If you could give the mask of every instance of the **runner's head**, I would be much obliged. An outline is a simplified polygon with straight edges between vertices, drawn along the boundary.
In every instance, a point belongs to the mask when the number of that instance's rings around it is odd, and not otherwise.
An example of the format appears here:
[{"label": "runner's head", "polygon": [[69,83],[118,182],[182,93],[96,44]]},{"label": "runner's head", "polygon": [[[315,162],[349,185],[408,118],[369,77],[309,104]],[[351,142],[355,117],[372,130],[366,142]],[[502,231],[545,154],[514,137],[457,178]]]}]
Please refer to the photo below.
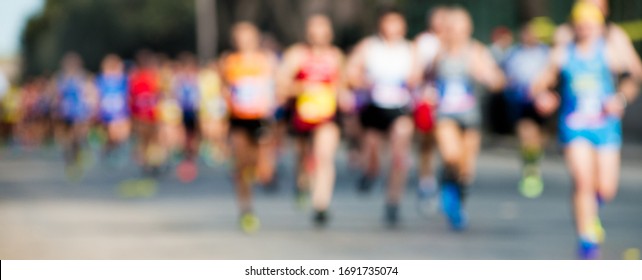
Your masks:
[{"label": "runner's head", "polygon": [[441,35],[444,30],[448,12],[448,8],[441,6],[437,6],[430,10],[427,17],[427,21],[428,27],[430,31],[437,35]]},{"label": "runner's head", "polygon": [[539,40],[534,30],[534,26],[532,22],[528,22],[522,26],[520,36],[521,43],[524,45],[530,46],[535,45],[539,43]]},{"label": "runner's head", "polygon": [[157,67],[158,59],[155,54],[151,51],[147,49],[142,49],[137,52],[136,57],[137,67],[149,69],[155,68]]},{"label": "runner's head", "polygon": [[598,7],[602,13],[605,17],[609,14],[608,0],[578,0],[578,2],[585,2],[590,3]]},{"label": "runner's head", "polygon": [[333,39],[333,33],[331,20],[327,16],[319,14],[315,14],[308,18],[306,25],[306,37],[309,44],[317,46],[326,46],[331,44]]},{"label": "runner's head", "polygon": [[604,25],[604,17],[600,9],[595,5],[587,1],[583,1],[575,4],[571,12],[571,17],[577,40],[583,40],[600,36]]},{"label": "runner's head", "polygon": [[196,58],[194,54],[189,52],[184,52],[179,55],[178,59],[181,67],[184,71],[194,72],[196,71],[198,67],[198,63]]},{"label": "runner's head", "polygon": [[233,27],[232,32],[232,37],[233,43],[237,50],[242,52],[251,51],[257,51],[260,47],[260,33],[257,27],[253,24],[249,22],[243,22],[236,23]]},{"label": "runner's head", "polygon": [[108,54],[103,60],[101,66],[102,70],[104,74],[118,74],[123,72],[124,66],[124,65],[120,57],[114,54]]},{"label": "runner's head", "polygon": [[406,34],[407,28],[406,21],[402,13],[398,10],[394,8],[385,8],[380,11],[378,18],[378,23],[379,33],[384,39],[392,41],[403,39]]},{"label": "runner's head", "polygon": [[62,70],[65,72],[71,73],[80,71],[82,68],[82,63],[83,65],[82,59],[77,53],[73,52],[69,52],[64,55],[64,56],[61,63],[62,65]]},{"label": "runner's head", "polygon": [[469,13],[463,8],[459,7],[451,8],[448,14],[445,23],[445,41],[451,44],[456,43],[460,43],[468,41],[472,35],[473,30],[472,21]]}]

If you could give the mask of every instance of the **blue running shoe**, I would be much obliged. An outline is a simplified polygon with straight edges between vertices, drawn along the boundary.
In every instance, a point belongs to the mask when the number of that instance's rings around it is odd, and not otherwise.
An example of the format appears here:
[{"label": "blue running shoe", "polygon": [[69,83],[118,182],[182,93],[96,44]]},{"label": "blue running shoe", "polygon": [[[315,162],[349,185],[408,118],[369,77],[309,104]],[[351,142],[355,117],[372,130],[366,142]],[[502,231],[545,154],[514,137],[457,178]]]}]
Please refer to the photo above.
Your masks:
[{"label": "blue running shoe", "polygon": [[462,208],[461,197],[461,193],[459,188],[453,183],[446,183],[442,186],[441,195],[441,199],[442,207],[443,211],[447,218],[453,230],[458,231],[463,231],[466,227],[466,219],[465,214]]},{"label": "blue running shoe", "polygon": [[600,258],[600,251],[599,244],[596,242],[589,241],[585,239],[581,239],[580,241],[578,254],[580,259],[585,260],[596,260]]}]

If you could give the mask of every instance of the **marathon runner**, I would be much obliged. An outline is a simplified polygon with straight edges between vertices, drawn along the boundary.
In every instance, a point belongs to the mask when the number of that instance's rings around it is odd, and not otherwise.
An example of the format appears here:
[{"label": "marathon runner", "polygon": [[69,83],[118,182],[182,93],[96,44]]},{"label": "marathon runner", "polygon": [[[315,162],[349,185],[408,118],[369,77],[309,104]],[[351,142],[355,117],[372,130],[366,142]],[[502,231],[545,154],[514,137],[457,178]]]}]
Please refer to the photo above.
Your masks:
[{"label": "marathon runner", "polygon": [[[558,45],[551,53],[549,66],[533,87],[537,108],[544,113],[551,113],[557,108],[560,98],[559,138],[564,147],[565,158],[574,182],[574,192],[572,201],[579,246],[578,254],[581,259],[596,259],[600,257],[600,245],[604,238],[604,232],[599,217],[599,206],[615,197],[618,186],[620,167],[620,152],[622,141],[621,119],[624,113],[626,105],[636,96],[640,80],[630,72],[629,58],[627,54],[622,52],[617,42],[608,39],[602,13],[596,5],[588,2],[578,2],[573,8],[571,15],[574,41],[564,45]],[[560,85],[559,98],[550,92],[558,81]]]},{"label": "marathon runner", "polygon": [[370,103],[361,111],[361,123],[364,129],[362,152],[363,175],[359,181],[359,190],[365,192],[370,190],[380,171],[380,153],[384,141],[388,140],[391,153],[391,163],[387,186],[387,194],[384,221],[389,226],[396,226],[399,221],[399,205],[403,195],[410,163],[410,149],[414,127],[413,121],[409,114],[412,99],[411,91],[416,85],[416,61],[412,43],[405,38],[406,30],[406,22],[402,12],[389,8],[382,11],[378,18],[378,33],[361,41],[354,50],[348,62],[348,78],[352,88],[369,90],[370,96]]},{"label": "marathon runner", "polygon": [[256,26],[248,22],[241,22],[234,25],[232,32],[235,51],[224,55],[221,59],[221,69],[224,85],[224,93],[228,101],[230,112],[230,134],[231,150],[234,163],[234,178],[239,206],[241,212],[240,223],[241,229],[247,233],[252,233],[260,228],[260,222],[254,211],[252,201],[252,185],[255,179],[266,185],[273,180],[275,156],[273,138],[273,115],[276,102],[275,79],[277,64],[275,55],[265,50],[260,47],[260,33]]},{"label": "marathon runner", "polygon": [[286,100],[292,97],[296,98],[291,126],[298,138],[297,173],[305,175],[298,178],[306,178],[309,182],[300,182],[297,187],[300,193],[306,193],[308,183],[312,194],[312,200],[314,211],[314,222],[320,226],[325,225],[328,219],[327,211],[330,203],[335,182],[335,156],[340,140],[340,134],[336,119],[337,113],[338,94],[345,92],[342,81],[343,54],[338,48],[332,45],[333,34],[331,20],[323,15],[313,15],[307,20],[306,27],[307,41],[290,47],[285,53],[279,76],[282,100]]},{"label": "marathon runner", "polygon": [[462,8],[451,8],[448,12],[442,46],[433,65],[433,74],[435,78],[438,95],[436,134],[437,145],[442,161],[442,168],[440,179],[442,208],[453,230],[463,230],[467,223],[463,207],[466,192],[473,182],[476,165],[476,161],[481,141],[480,129],[481,123],[480,105],[476,93],[476,83],[485,86],[491,93],[503,89],[505,82],[505,78],[486,47],[471,38],[473,28],[471,18],[467,11]]}]

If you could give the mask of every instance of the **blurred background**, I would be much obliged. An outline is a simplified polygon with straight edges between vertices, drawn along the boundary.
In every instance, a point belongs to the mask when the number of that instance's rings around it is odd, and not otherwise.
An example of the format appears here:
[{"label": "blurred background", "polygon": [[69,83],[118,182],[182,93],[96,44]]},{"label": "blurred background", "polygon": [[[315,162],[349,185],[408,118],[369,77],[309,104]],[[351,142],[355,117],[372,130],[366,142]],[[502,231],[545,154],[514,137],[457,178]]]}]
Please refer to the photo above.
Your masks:
[{"label": "blurred background", "polygon": [[[354,174],[343,149],[338,160],[337,196],[333,203],[336,218],[328,231],[318,232],[309,225],[309,212],[294,209],[287,182],[279,195],[259,193],[257,208],[263,211],[264,229],[255,237],[246,237],[236,230],[236,208],[228,171],[224,165],[209,169],[192,182],[186,185],[173,177],[163,179],[153,191],[141,186],[143,195],[123,193],[122,184],[139,172],[133,163],[116,172],[108,171],[96,161],[82,182],[70,183],[65,177],[61,163],[60,151],[48,152],[0,151],[0,258],[51,258],[246,259],[277,258],[344,259],[565,259],[574,257],[573,231],[569,206],[570,180],[556,146],[552,144],[543,169],[547,189],[539,200],[526,200],[520,197],[514,187],[520,176],[517,146],[506,121],[502,97],[485,96],[486,134],[476,190],[470,205],[473,224],[470,231],[460,235],[452,235],[443,221],[436,217],[427,220],[414,214],[412,195],[404,205],[405,227],[397,232],[384,230],[380,222],[384,191],[365,199],[354,194]],[[439,4],[458,4],[469,10],[474,20],[474,38],[491,45],[499,27],[513,31],[513,40],[518,41],[517,32],[521,24],[536,18],[538,34],[543,41],[550,40],[556,26],[565,22],[574,0],[194,0],[22,0],[0,2],[0,68],[14,85],[56,72],[64,54],[70,51],[79,53],[89,71],[96,72],[105,54],[116,53],[130,62],[140,49],[149,49],[173,58],[185,51],[196,53],[203,63],[230,49],[230,27],[239,20],[254,21],[262,31],[264,44],[277,51],[303,39],[304,19],[312,13],[326,13],[333,19],[336,44],[347,52],[361,39],[374,31],[376,10],[382,4],[396,4],[407,16],[410,39],[425,29],[427,11]],[[631,105],[624,120],[625,142],[621,195],[604,213],[605,227],[610,230],[606,258],[639,258],[642,232],[642,187],[642,101]],[[642,53],[642,0],[609,0],[610,20],[620,25],[633,41],[638,52]],[[293,156],[284,162],[284,178],[292,178]]]}]

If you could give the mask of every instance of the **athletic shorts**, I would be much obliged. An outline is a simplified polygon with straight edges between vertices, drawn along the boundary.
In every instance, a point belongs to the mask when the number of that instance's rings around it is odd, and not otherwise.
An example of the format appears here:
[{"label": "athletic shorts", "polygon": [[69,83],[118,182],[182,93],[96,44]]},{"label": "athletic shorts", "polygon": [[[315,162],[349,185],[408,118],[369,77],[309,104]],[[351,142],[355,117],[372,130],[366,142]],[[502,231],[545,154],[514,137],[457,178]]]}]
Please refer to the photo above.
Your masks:
[{"label": "athletic shorts", "polygon": [[230,132],[241,131],[246,133],[253,141],[257,141],[263,137],[267,135],[270,127],[270,121],[263,119],[246,119],[230,118]]},{"label": "athletic shorts", "polygon": [[522,120],[530,120],[541,126],[545,123],[545,118],[540,115],[537,111],[533,103],[526,103],[511,102],[507,103],[507,107],[508,106],[507,110],[512,124],[515,125]]},{"label": "athletic shorts", "polygon": [[475,130],[479,130],[481,127],[481,114],[479,110],[475,109],[464,112],[458,113],[438,113],[437,120],[439,122],[443,120],[450,120],[455,121],[462,130],[466,130],[470,129]]},{"label": "athletic shorts", "polygon": [[400,117],[405,116],[409,114],[409,109],[404,107],[392,109],[382,108],[370,104],[364,108],[361,112],[360,117],[360,121],[363,128],[368,129],[372,129],[377,130],[381,132],[387,133],[390,129],[395,121]]},{"label": "athletic shorts", "polygon": [[198,113],[192,110],[183,110],[182,113],[182,121],[185,128],[188,133],[193,133],[197,131],[198,123]]},{"label": "athletic shorts", "polygon": [[611,120],[607,120],[605,125],[595,128],[588,128],[574,129],[569,127],[562,122],[560,126],[560,142],[565,146],[577,141],[586,141],[592,145],[597,149],[614,149],[619,150],[622,144],[622,138],[621,121],[612,119]]},{"label": "athletic shorts", "polygon": [[128,114],[126,113],[106,113],[104,112],[100,114],[100,121],[104,124],[110,124],[114,122],[129,118]]},{"label": "athletic shorts", "polygon": [[295,112],[293,116],[289,126],[289,132],[292,136],[299,137],[311,137],[313,131],[318,127],[324,124],[329,123],[334,123],[339,124],[339,116],[337,111],[333,117],[321,122],[312,124],[313,123],[307,123],[301,120]]}]

